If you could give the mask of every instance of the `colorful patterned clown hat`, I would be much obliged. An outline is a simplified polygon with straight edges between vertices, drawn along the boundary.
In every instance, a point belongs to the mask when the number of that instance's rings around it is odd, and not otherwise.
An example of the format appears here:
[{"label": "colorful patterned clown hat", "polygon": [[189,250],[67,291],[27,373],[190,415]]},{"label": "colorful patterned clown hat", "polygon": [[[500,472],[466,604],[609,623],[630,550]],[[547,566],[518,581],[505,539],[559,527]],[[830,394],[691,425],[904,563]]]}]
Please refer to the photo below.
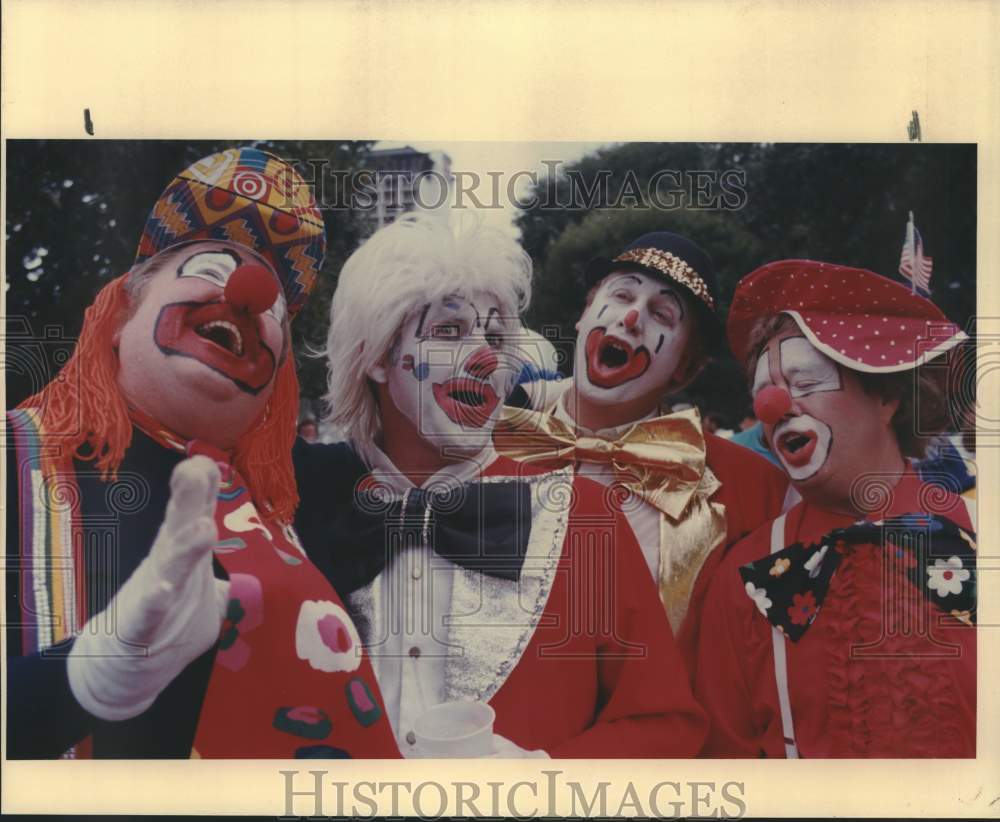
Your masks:
[{"label": "colorful patterned clown hat", "polygon": [[154,206],[145,224],[136,259],[137,264],[175,245],[196,240],[215,239],[239,243],[261,254],[271,263],[281,280],[290,317],[301,308],[313,287],[325,254],[325,233],[322,215],[316,206],[310,188],[292,166],[271,154],[251,148],[225,150],[194,163],[172,180]]},{"label": "colorful patterned clown hat", "polygon": [[950,322],[935,304],[898,283],[866,270],[808,260],[782,260],[762,266],[742,279],[737,287],[728,317],[727,330],[732,351],[740,361],[746,361],[751,332],[758,319],[781,313],[790,316],[813,346],[837,362],[852,370],[870,373],[890,373],[912,369],[948,351],[968,336],[954,324]]}]

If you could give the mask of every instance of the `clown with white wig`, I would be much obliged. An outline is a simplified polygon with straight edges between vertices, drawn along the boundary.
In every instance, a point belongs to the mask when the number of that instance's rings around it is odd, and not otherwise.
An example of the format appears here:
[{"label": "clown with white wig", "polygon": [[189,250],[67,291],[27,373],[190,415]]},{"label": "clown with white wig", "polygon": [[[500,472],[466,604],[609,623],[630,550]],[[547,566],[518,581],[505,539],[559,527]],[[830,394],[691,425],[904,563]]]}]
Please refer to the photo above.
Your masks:
[{"label": "clown with white wig", "polygon": [[335,446],[296,444],[295,459],[302,499],[296,523],[313,561],[328,575],[348,604],[369,653],[401,751],[407,756],[427,755],[417,737],[422,718],[443,702],[487,703],[495,713],[493,752],[500,756],[605,757],[692,756],[705,734],[704,716],[692,698],[686,678],[673,675],[682,663],[633,536],[601,487],[566,470],[531,472],[496,454],[490,439],[502,405],[524,367],[514,344],[530,289],[531,266],[523,250],[504,235],[472,223],[454,228],[438,219],[411,215],[375,233],[345,264],[332,302],[328,344],[330,420],[346,433],[348,444]]}]

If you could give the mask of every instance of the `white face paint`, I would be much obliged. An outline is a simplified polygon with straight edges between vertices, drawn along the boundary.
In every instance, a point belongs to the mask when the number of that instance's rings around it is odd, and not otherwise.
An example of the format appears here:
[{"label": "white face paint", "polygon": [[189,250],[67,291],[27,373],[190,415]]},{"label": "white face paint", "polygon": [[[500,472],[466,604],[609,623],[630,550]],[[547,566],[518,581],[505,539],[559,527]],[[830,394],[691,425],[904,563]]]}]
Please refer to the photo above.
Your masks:
[{"label": "white face paint", "polygon": [[638,272],[617,271],[607,277],[577,324],[575,371],[576,390],[591,402],[608,405],[649,398],[654,405],[666,388],[680,363],[689,339],[693,322],[690,309],[680,290],[661,280]]},{"label": "white face paint", "polygon": [[859,379],[852,371],[837,364],[810,344],[797,328],[787,328],[778,332],[766,345],[767,374],[759,359],[755,370],[754,393],[770,383],[785,390],[791,395],[789,411],[775,424],[764,424],[764,435],[803,498],[825,506],[851,510],[856,507],[855,488],[857,480],[868,472],[893,465],[900,459],[892,423],[899,402],[883,400],[877,393],[868,393]]},{"label": "white face paint", "polygon": [[838,367],[832,360],[812,346],[805,337],[789,337],[781,340],[779,345],[781,372],[787,384],[792,397],[797,398],[821,391],[836,391],[842,388]]},{"label": "white face paint", "polygon": [[510,317],[504,317],[499,300],[492,294],[477,292],[468,296],[450,295],[435,303],[422,306],[408,318],[392,351],[386,371],[386,379],[389,395],[399,411],[409,419],[423,438],[437,445],[472,454],[477,453],[488,445],[504,399],[520,369],[520,361],[509,351]]},{"label": "white face paint", "polygon": [[771,436],[775,452],[782,463],[790,478],[797,481],[805,480],[814,475],[820,470],[828,458],[832,439],[831,430],[826,424],[809,415],[800,415],[779,422],[775,427]]},{"label": "white face paint", "polygon": [[225,300],[225,288],[232,273],[242,266],[253,265],[266,268],[277,281],[277,275],[264,259],[241,245],[220,241],[200,241],[167,249],[152,259],[158,270],[147,279],[138,305],[122,326],[117,338],[119,351],[118,385],[131,403],[181,435],[229,447],[262,413],[272,392],[283,355],[287,325],[285,302],[282,292],[268,310],[258,316]]},{"label": "white face paint", "polygon": [[[775,425],[770,435],[772,447],[791,479],[798,481],[809,479],[821,469],[829,457],[832,435],[831,427],[808,413],[784,418]],[[841,390],[842,384],[837,365],[800,336],[789,336],[776,340],[778,367],[784,386],[795,400],[820,392]],[[752,391],[755,396],[763,388],[772,383],[769,357],[775,354],[774,343],[761,353],[756,366]]]}]

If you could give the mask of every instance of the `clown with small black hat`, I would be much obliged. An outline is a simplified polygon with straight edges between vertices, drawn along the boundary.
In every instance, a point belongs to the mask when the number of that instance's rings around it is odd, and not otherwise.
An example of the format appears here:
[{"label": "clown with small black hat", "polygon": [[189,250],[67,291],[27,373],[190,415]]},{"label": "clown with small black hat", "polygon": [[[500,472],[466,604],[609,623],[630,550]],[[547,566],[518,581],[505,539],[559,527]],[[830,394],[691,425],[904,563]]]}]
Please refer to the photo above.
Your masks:
[{"label": "clown with small black hat", "polygon": [[740,281],[727,323],[731,349],[745,363],[763,433],[803,500],[734,546],[715,571],[702,612],[695,670],[696,694],[712,715],[713,727],[704,755],[727,757],[973,757],[976,753],[975,531],[972,504],[943,487],[923,482],[909,460],[922,455],[926,437],[941,431],[946,421],[947,354],[967,337],[930,301],[870,271],[808,260],[785,260],[763,266]]},{"label": "clown with small black hat", "polygon": [[[703,367],[721,338],[715,271],[710,257],[690,239],[663,230],[642,235],[615,257],[594,259],[586,270],[587,302],[577,325],[574,380],[555,383],[537,412],[509,408],[495,436],[499,451],[529,464],[573,464],[581,474],[622,492],[616,495],[639,544],[675,633],[681,628],[691,602],[705,593],[694,584],[703,566],[716,548],[722,549],[782,510],[788,482],[766,459],[703,430],[697,409],[662,415],[661,398],[686,386]],[[683,643],[694,642],[694,624],[680,637]]]},{"label": "clown with small black hat", "polygon": [[133,267],[103,288],[89,309],[75,350],[58,377],[8,415],[8,544],[19,557],[20,583],[8,585],[8,754],[11,758],[84,757],[118,758],[398,756],[368,660],[335,591],[307,558],[290,524],[298,500],[290,455],[299,400],[288,322],[309,295],[326,248],[323,220],[308,187],[289,164],[261,150],[246,148],[223,151],[194,163],[173,179],[151,210]]}]

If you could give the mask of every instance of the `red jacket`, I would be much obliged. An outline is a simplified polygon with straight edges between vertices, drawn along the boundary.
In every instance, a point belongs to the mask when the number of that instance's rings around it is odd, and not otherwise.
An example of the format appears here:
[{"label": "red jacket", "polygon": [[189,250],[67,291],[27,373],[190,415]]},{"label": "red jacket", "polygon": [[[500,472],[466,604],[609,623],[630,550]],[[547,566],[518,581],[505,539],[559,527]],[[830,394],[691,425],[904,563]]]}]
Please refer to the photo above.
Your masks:
[{"label": "red jacket", "polygon": [[[621,512],[607,505],[604,487],[583,477],[572,478],[572,506],[554,581],[536,628],[519,661],[489,702],[497,712],[495,731],[527,749],[543,749],[554,757],[604,758],[691,757],[699,750],[706,731],[705,715],[692,696],[687,678],[681,675],[681,658],[637,543]],[[537,469],[500,456],[485,472],[484,476],[524,476],[539,473]]]},{"label": "red jacket", "polygon": [[[976,701],[976,631],[968,627],[938,624],[939,609],[931,608],[926,632],[914,630],[929,607],[906,578],[887,572],[882,548],[857,545],[836,570],[818,617],[801,640],[786,643],[788,683],[796,741],[802,757],[975,757]],[[784,757],[784,750],[770,624],[757,610],[744,588],[738,567],[770,554],[770,523],[734,546],[715,571],[701,614],[701,630],[694,663],[695,694],[709,712],[713,724],[703,755],[719,757]],[[894,489],[887,510],[872,515],[871,519],[922,510],[933,500],[934,509],[966,528],[972,526],[961,499],[951,494],[928,494],[916,475],[906,474]],[[852,518],[801,502],[787,513],[784,544],[813,543],[832,529],[851,524]]]},{"label": "red jacket", "polygon": [[725,544],[707,558],[695,584],[687,615],[678,634],[678,644],[690,671],[698,641],[699,615],[703,609],[710,579],[730,547],[755,529],[778,516],[783,509],[789,486],[788,477],[772,463],[746,447],[706,432],[706,463],[722,485],[710,499],[726,507],[727,534]]}]

